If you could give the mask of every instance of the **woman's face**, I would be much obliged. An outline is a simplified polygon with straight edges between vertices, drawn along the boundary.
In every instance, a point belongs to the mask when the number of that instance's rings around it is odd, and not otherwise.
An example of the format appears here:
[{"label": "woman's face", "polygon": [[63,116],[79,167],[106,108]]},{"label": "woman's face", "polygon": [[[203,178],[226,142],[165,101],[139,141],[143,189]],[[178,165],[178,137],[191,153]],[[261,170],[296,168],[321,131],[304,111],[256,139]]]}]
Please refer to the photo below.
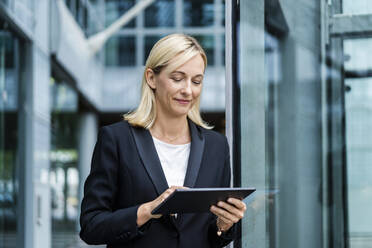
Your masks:
[{"label": "woman's face", "polygon": [[146,72],[147,81],[151,88],[155,90],[155,96],[157,109],[158,113],[166,116],[173,117],[185,116],[199,97],[202,89],[202,83],[204,72],[204,62],[201,55],[196,55],[172,72],[168,72],[165,68],[158,74],[156,76],[150,68]]}]

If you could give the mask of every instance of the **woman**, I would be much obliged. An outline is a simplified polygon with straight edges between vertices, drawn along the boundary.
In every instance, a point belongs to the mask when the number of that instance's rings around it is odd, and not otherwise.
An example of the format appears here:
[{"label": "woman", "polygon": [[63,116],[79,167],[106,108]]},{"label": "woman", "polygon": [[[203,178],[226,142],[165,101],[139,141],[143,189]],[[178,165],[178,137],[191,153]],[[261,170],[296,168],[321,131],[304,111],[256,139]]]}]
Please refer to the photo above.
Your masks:
[{"label": "woman", "polygon": [[207,59],[204,51],[194,38],[181,34],[175,34],[164,37],[154,45],[147,60],[142,82],[142,92],[140,104],[134,112],[125,115],[123,121],[101,128],[93,154],[91,171],[85,183],[81,212],[81,238],[89,244],[105,244],[110,247],[224,247],[234,238],[234,224],[243,217],[246,207],[242,201],[232,198],[211,207],[210,213],[169,215],[165,216],[151,214],[152,210],[179,187],[230,187],[230,171],[228,143],[224,136],[213,131],[200,117],[199,108],[201,90]]}]

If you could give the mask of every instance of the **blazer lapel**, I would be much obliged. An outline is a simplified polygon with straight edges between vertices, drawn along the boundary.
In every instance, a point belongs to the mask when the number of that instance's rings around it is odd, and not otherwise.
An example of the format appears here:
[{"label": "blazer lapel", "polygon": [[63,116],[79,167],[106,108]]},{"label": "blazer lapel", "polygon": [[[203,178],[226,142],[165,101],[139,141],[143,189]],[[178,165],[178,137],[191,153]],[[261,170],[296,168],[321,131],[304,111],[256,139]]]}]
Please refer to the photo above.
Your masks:
[{"label": "blazer lapel", "polygon": [[144,165],[159,195],[163,193],[167,188],[168,190],[168,185],[158,156],[154,145],[153,140],[149,131],[143,128],[137,128],[131,126],[131,128],[139,154]]},{"label": "blazer lapel", "polygon": [[[154,145],[153,140],[149,131],[145,129],[133,127],[131,125],[131,128],[136,145],[138,151],[142,161],[159,195],[165,191],[169,187],[166,180],[161,164]],[[191,137],[191,145],[189,159],[186,173],[184,182],[184,186],[192,188],[195,184],[201,164],[204,148],[205,141],[203,136],[198,129],[196,125],[190,120],[188,120]]]},{"label": "blazer lapel", "polygon": [[188,119],[189,127],[191,135],[191,145],[189,158],[186,175],[185,177],[184,184],[185,187],[190,187],[190,188],[194,187],[198,174],[201,163],[204,150],[204,145],[205,141],[203,136],[198,129],[196,125],[192,121]]}]

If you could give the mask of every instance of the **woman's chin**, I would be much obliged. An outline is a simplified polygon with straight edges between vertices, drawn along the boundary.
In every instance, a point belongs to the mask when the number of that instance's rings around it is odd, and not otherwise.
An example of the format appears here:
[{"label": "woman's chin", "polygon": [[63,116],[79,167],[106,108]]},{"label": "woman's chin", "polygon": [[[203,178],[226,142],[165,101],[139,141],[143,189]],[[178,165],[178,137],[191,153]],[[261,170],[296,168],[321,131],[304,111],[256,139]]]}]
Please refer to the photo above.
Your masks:
[{"label": "woman's chin", "polygon": [[172,113],[172,117],[173,116],[178,118],[185,117],[187,116],[189,111],[188,110],[186,111],[175,111]]},{"label": "woman's chin", "polygon": [[190,109],[187,105],[187,108],[186,106],[182,107],[184,106],[178,106],[174,108],[173,107],[172,114],[175,116],[180,116],[178,117],[186,116],[188,113]]}]

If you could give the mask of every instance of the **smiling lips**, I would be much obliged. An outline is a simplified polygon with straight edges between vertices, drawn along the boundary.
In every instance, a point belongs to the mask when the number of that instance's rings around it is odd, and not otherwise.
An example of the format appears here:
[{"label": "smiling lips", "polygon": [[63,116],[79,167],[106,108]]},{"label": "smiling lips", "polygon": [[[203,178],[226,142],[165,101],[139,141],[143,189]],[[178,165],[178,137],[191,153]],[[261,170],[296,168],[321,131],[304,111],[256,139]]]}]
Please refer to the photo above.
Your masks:
[{"label": "smiling lips", "polygon": [[186,105],[190,103],[191,101],[192,100],[179,99],[175,99],[178,103],[182,105]]}]

